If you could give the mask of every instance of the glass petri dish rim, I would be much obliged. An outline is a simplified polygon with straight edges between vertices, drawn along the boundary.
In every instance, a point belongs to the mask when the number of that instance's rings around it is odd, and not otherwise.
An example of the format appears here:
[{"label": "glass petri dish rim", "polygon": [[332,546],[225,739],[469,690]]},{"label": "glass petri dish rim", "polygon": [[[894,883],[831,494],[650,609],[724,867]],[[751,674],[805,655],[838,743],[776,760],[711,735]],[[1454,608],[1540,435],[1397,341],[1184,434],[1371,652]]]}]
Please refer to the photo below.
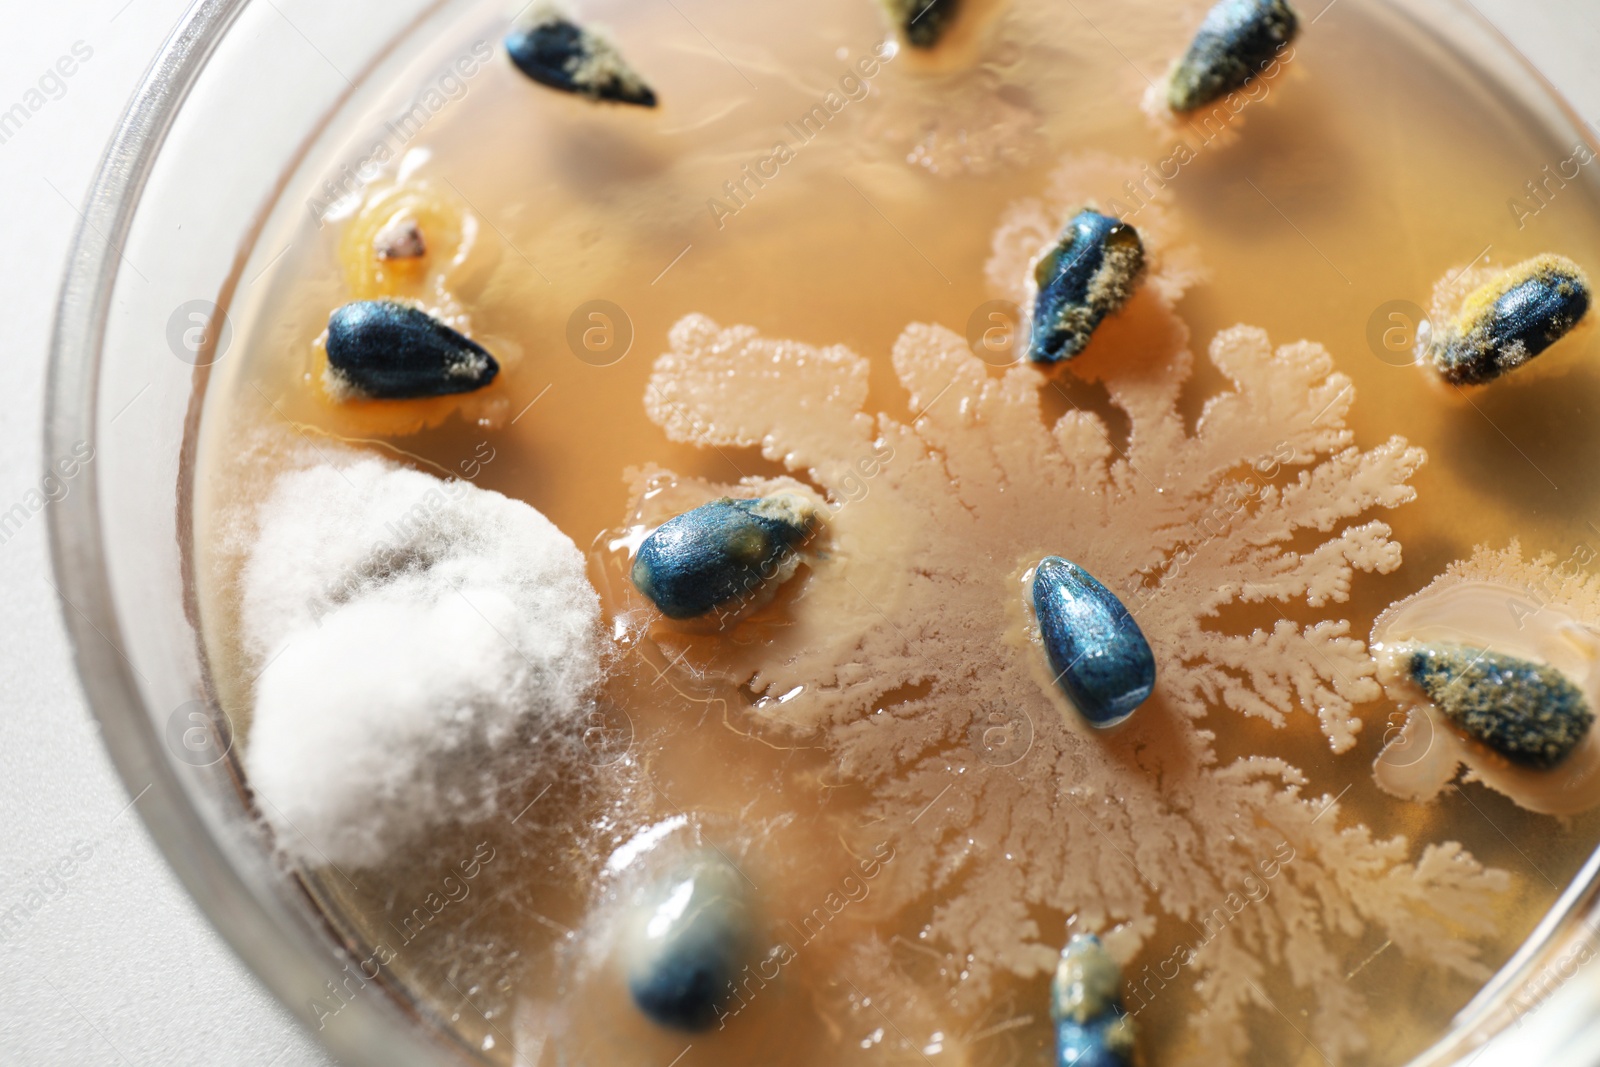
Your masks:
[{"label": "glass petri dish rim", "polygon": [[[82,468],[80,492],[69,494],[47,517],[51,565],[78,676],[119,776],[167,862],[214,928],[304,1028],[347,1065],[437,1067],[462,1060],[449,1054],[395,996],[361,996],[343,1006],[340,1028],[321,1032],[306,993],[336,974],[333,938],[266,886],[254,882],[226,853],[183,788],[125,657],[104,544],[98,468],[91,463]],[[102,355],[123,248],[156,160],[177,115],[215,50],[250,0],[200,0],[185,12],[140,80],[96,168],[70,246],[49,347],[44,428],[45,457],[55,454],[60,442],[95,441]]]},{"label": "glass petri dish rim", "polygon": [[[81,489],[60,500],[47,514],[52,569],[79,677],[115,766],[164,857],[211,923],[282,1004],[344,1063],[374,1067],[436,1067],[456,1059],[396,996],[360,997],[346,1004],[349,1025],[317,1034],[316,1016],[300,992],[321,986],[333,949],[329,931],[299,916],[267,887],[253,882],[220,845],[181,784],[123,654],[100,507],[98,467],[87,464]],[[94,440],[102,355],[122,253],[157,157],[182,106],[215,50],[250,0],[199,0],[182,17],[143,76],[97,166],[69,251],[50,341],[45,410],[44,456],[67,454],[75,441]],[[1522,946],[1457,1015],[1449,1032],[1411,1062],[1410,1067],[1437,1067],[1466,1062],[1493,1036],[1513,1037],[1491,1019],[1520,988],[1547,969],[1580,929],[1600,927],[1600,852],[1599,847]],[[1467,33],[1487,34],[1592,148],[1600,149],[1564,96],[1470,3],[1459,0],[1423,0],[1449,9],[1457,21],[1446,46],[1473,69],[1482,69],[1474,56],[1457,46]],[[1540,1044],[1569,1054],[1562,1062],[1600,1064],[1594,1033],[1570,1013],[1552,1011],[1538,1022]],[[1436,35],[1441,27],[1396,4],[1394,13]],[[1511,1062],[1491,1053],[1482,1063]]]}]

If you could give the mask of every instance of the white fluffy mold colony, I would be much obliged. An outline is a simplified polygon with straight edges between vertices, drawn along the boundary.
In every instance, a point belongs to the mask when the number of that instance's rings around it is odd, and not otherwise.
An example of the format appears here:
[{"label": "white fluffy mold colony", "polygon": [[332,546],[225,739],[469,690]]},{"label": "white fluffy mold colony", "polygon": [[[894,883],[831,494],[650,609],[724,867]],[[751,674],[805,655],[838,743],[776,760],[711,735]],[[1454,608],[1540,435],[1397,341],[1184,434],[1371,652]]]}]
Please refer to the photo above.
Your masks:
[{"label": "white fluffy mold colony", "polygon": [[244,650],[258,677],[244,760],[256,801],[285,853],[309,865],[373,866],[442,827],[494,815],[501,791],[548,766],[580,765],[581,727],[600,681],[599,604],[576,545],[531,506],[461,481],[449,481],[328,442],[316,447],[314,463],[280,474],[257,516],[259,530],[244,566],[240,609]]},{"label": "white fluffy mold colony", "polygon": [[[1150,259],[1150,278],[1123,310],[1107,319],[1069,373],[1100,385],[1129,428],[1123,444],[1100,414],[1072,406],[1054,418],[1056,379],[1032,366],[988,367],[945,325],[908,325],[891,352],[910,420],[868,408],[868,359],[842,346],[814,347],[693,314],[677,323],[645,393],[646,412],[674,440],[723,449],[754,447],[827,498],[829,514],[818,546],[783,602],[784,621],[753,640],[657,637],[688,649],[682,667],[755,693],[748,717],[773,736],[821,737],[847,778],[865,789],[872,833],[892,828],[897,860],[892,907],[923,922],[920,942],[953,960],[952,1004],[976,1016],[1003,975],[1044,976],[1055,966],[1063,921],[1107,933],[1107,945],[1123,962],[1200,929],[1220,903],[1251,895],[1222,937],[1181,960],[1199,1001],[1179,1046],[1205,1062],[1242,1059],[1252,1042],[1245,1012],[1271,1013],[1263,982],[1294,983],[1272,998],[1306,1008],[1303,1034],[1331,1059],[1361,1052],[1370,1004],[1343,978],[1358,937],[1385,939],[1409,959],[1480,981],[1490,973],[1479,952],[1507,875],[1484,867],[1457,844],[1377,837],[1282,757],[1275,741],[1319,729],[1333,754],[1350,751],[1363,724],[1355,708],[1383,696],[1373,657],[1340,610],[1360,573],[1394,571],[1402,554],[1381,514],[1415,498],[1410,480],[1426,456],[1399,437],[1362,448],[1347,425],[1355,390],[1323,347],[1238,325],[1210,339],[1205,356],[1225,380],[1191,429],[1179,403],[1195,369],[1188,330],[1172,307],[1199,264],[1155,208],[1137,219]],[[1159,668],[1154,696],[1124,727],[1098,733],[1070,713],[1043,668],[1018,579],[1044,555],[1067,554],[1123,599],[1151,644]],[[1002,294],[1027,304],[1030,266],[1077,209],[1117,190],[1126,172],[1102,158],[1064,166],[1045,198],[1017,204],[999,229],[988,274]],[[716,496],[751,496],[779,483],[720,486],[657,475],[636,480],[638,518],[650,525]],[[996,723],[1021,744],[996,753],[984,744]],[[1226,731],[1230,753],[1259,742],[1257,754],[1221,756],[1215,740]]]}]

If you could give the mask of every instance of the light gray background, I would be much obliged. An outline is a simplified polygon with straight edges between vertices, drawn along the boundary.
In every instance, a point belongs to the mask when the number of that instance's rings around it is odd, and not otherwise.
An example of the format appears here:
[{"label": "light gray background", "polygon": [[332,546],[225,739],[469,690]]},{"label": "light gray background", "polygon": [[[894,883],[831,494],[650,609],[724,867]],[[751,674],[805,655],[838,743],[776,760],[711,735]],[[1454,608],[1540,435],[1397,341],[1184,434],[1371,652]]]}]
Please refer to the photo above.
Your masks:
[{"label": "light gray background", "polygon": [[[137,804],[115,776],[78,687],[48,571],[45,517],[39,513],[0,547],[0,587],[7,607],[0,674],[0,916],[34,889],[49,889],[48,902],[0,942],[0,1065],[323,1065],[331,1062],[254,980],[188,900],[139,822]],[[39,485],[46,346],[57,285],[80,203],[116,119],[156,51],[188,5],[187,0],[0,0],[0,113],[11,107],[79,41],[94,53],[51,99],[0,146],[0,441],[0,512]],[[1577,102],[1588,121],[1600,120],[1600,1],[1595,0],[1478,0],[1479,6]],[[41,882],[41,873],[76,850],[74,874],[58,882]],[[1309,19],[1321,0],[1298,0]]]}]

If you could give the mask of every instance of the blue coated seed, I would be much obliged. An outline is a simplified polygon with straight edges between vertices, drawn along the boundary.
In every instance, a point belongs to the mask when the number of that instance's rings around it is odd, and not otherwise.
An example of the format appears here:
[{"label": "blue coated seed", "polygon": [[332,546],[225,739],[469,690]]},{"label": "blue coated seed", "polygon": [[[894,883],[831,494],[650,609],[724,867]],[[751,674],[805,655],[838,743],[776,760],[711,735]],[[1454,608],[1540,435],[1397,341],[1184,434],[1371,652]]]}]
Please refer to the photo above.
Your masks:
[{"label": "blue coated seed", "polygon": [[1120,968],[1094,934],[1077,934],[1072,936],[1061,954],[1052,982],[1052,1018],[1086,1024],[1111,1012],[1119,1006]]},{"label": "blue coated seed", "polygon": [[654,107],[658,101],[655,93],[620,55],[610,41],[594,31],[578,26],[550,4],[537,3],[529,15],[516,23],[504,39],[508,55],[519,71],[543,85],[591,99]]},{"label": "blue coated seed", "polygon": [[1110,1016],[1087,1026],[1067,1021],[1057,1023],[1057,1067],[1129,1067],[1134,1062],[1127,1042],[1119,1040],[1118,1032],[1128,1026],[1126,1017]]},{"label": "blue coated seed", "polygon": [[1197,109],[1243,87],[1252,78],[1268,67],[1298,31],[1298,18],[1286,0],[1222,0],[1210,9],[1182,59],[1172,72],[1167,89],[1168,107],[1180,113]]},{"label": "blue coated seed", "polygon": [[1132,1019],[1125,1013],[1119,991],[1121,983],[1121,969],[1093,934],[1073,935],[1061,956],[1051,984],[1051,1015],[1057,1034],[1057,1067],[1129,1067],[1134,1057],[1135,1031]]},{"label": "blue coated seed", "polygon": [[1104,728],[1123,722],[1150,696],[1155,684],[1155,661],[1148,641],[1121,601],[1083,568],[1054,555],[1039,562],[1033,581],[1033,605],[1050,666],[1063,692],[1093,726]]},{"label": "blue coated seed", "polygon": [[1092,210],[1083,210],[1068,223],[1058,244],[1038,262],[1034,272],[1037,286],[1028,359],[1037,363],[1055,363],[1073,358],[1085,348],[1098,325],[1127,301],[1145,272],[1143,243],[1134,227]]},{"label": "blue coated seed", "polygon": [[624,948],[628,989],[638,1009],[659,1026],[688,1031],[706,1030],[725,1013],[741,970],[749,959],[756,939],[746,880],[726,861],[716,854],[698,859],[686,871],[655,886],[634,915]]},{"label": "blue coated seed", "polygon": [[1595,718],[1581,690],[1562,673],[1547,665],[1469,646],[1442,643],[1419,646],[1410,652],[1409,674],[1447,718],[1463,732],[1517,764],[1537,769],[1549,769],[1564,760],[1585,737]]},{"label": "blue coated seed", "polygon": [[1572,261],[1556,255],[1541,255],[1512,267],[1466,297],[1458,313],[1443,325],[1429,350],[1433,365],[1446,380],[1456,384],[1479,384],[1493,380],[1533,358],[1571,330],[1588,313],[1592,293],[1585,273]]},{"label": "blue coated seed", "polygon": [[390,300],[354,301],[335,310],[329,317],[326,344],[331,391],[371,399],[419,399],[463,393],[487,386],[499,372],[498,362],[484,348],[421,310]]},{"label": "blue coated seed", "polygon": [[819,517],[811,503],[796,495],[782,494],[772,497],[746,500],[720,499],[673,518],[656,529],[642,543],[630,574],[633,585],[671,619],[699,618],[715,611],[730,617],[761,599],[793,573],[796,552],[814,531]]}]

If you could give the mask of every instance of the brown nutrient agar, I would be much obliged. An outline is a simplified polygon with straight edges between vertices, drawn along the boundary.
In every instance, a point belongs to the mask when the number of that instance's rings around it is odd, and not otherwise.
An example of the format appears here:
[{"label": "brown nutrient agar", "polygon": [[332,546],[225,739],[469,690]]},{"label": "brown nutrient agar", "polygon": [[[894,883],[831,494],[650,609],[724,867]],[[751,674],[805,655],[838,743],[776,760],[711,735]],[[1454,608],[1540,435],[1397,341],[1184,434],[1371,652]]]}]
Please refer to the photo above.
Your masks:
[{"label": "brown nutrient agar", "polygon": [[[530,764],[496,784],[496,815],[400,848],[373,864],[305,874],[345,934],[490,1061],[671,1062],[687,1043],[633,1013],[614,942],[634,901],[675,865],[717,848],[760,889],[765,946],[690,1057],[702,1063],[1003,1064],[1049,1057],[1048,979],[1069,932],[1099,932],[1121,966],[1146,1062],[1399,1062],[1429,1042],[1533,925],[1595,840],[1593,816],[1553,822],[1469,781],[1426,802],[1393,798],[1372,781],[1371,763],[1404,722],[1363,642],[1374,619],[1483,542],[1568,551],[1600,498],[1583,428],[1600,388],[1578,335],[1558,390],[1524,370],[1468,406],[1367,348],[1363,326],[1384,303],[1418,293],[1491,239],[1509,262],[1547,250],[1599,263],[1594,200],[1577,184],[1521,233],[1503,201],[1546,161],[1571,154],[1511,120],[1376,4],[1346,0],[1297,41],[1293,66],[1229,103],[1153,133],[1137,104],[1201,14],[1149,2],[1079,4],[1117,49],[1047,4],[1010,3],[974,45],[983,62],[930,69],[917,56],[878,51],[884,28],[871,5],[828,1],[803,11],[730,8],[700,23],[727,62],[670,11],[610,19],[620,46],[663,92],[660,111],[596,107],[537,90],[507,64],[488,67],[443,120],[316,230],[293,203],[295,247],[236,309],[237,361],[217,368],[204,417],[197,533],[208,644],[247,753],[261,656],[239,645],[238,568],[278,473],[335,436],[531,504],[590,553],[613,653],[565,774]],[[659,627],[625,578],[634,548],[656,523],[711,499],[826,495],[824,545],[772,599],[722,638]],[[1027,564],[1057,552],[1082,561],[1134,610],[1163,666],[1156,694],[1121,734],[1079,731],[1036,666],[1020,580]],[[1138,227],[1151,262],[1145,284],[1064,374],[1002,366],[972,337],[1027,314],[1030,264],[1088,201]],[[462,399],[335,405],[316,393],[318,336],[332,306],[386,295],[412,300],[505,358],[493,385]],[[425,255],[379,263],[372,241],[401,210],[422,224]],[[1375,205],[1400,241],[1370,240]]]}]

